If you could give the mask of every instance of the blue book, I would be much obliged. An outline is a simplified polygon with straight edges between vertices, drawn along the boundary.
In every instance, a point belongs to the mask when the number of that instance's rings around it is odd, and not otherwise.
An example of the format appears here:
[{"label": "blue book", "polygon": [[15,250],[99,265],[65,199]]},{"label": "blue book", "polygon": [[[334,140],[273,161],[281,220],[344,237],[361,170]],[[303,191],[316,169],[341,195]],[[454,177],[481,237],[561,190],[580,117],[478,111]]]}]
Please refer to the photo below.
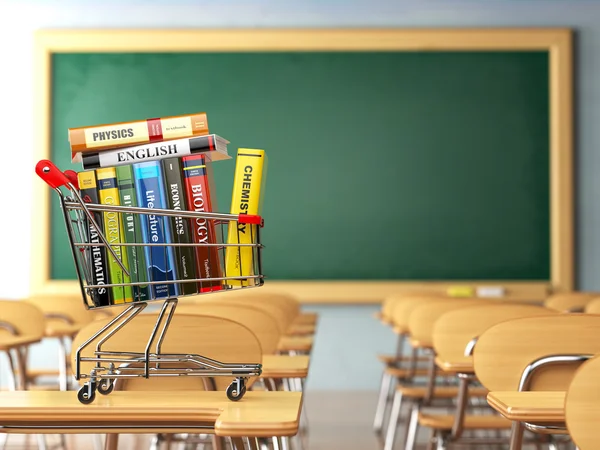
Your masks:
[{"label": "blue book", "polygon": [[[154,208],[167,209],[163,176],[160,160],[133,164],[133,168],[138,205],[144,208]],[[173,247],[161,246],[144,246],[144,251],[146,258],[149,281],[167,281],[176,279],[176,262]],[[170,220],[165,216],[146,214],[140,214],[141,222],[142,236],[144,243],[171,243]],[[179,295],[179,287],[175,284],[153,284],[152,289],[152,297],[157,299],[171,297]]]}]

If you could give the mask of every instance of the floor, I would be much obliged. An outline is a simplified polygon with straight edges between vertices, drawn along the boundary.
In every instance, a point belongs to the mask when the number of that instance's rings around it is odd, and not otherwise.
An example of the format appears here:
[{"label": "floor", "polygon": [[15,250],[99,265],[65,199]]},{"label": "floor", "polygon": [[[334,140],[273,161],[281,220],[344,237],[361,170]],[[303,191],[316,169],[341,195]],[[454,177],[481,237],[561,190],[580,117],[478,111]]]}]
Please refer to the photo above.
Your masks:
[{"label": "floor", "polygon": [[[307,392],[306,397],[306,411],[310,431],[307,444],[301,449],[296,446],[291,450],[375,450],[382,449],[382,445],[378,440],[372,430],[372,424],[377,394],[373,392]],[[119,450],[147,450],[150,437],[145,435],[124,435],[120,437]],[[4,450],[25,450],[38,448],[35,436],[11,435]],[[66,437],[68,450],[96,450],[93,444],[93,437],[84,435],[71,435]],[[47,436],[48,450],[60,449],[60,441],[58,435]],[[418,440],[420,444],[416,450],[424,450],[428,434],[427,430],[421,430]],[[470,450],[509,448],[506,446],[469,446]],[[173,445],[172,449],[179,450],[183,448]],[[564,445],[561,450],[569,448]],[[401,445],[396,444],[397,450]]]}]

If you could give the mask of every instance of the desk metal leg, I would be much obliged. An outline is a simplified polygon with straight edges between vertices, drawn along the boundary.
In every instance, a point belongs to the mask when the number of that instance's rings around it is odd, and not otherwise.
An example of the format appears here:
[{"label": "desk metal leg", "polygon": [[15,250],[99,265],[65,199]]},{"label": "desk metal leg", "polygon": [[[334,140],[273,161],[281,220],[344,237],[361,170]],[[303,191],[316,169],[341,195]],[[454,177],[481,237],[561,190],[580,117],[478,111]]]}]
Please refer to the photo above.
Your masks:
[{"label": "desk metal leg", "polygon": [[112,433],[106,435],[105,445],[104,449],[107,450],[117,450],[118,446],[119,434]]},{"label": "desk metal leg", "polygon": [[521,450],[524,431],[524,425],[520,422],[513,422],[511,429],[510,450]]},{"label": "desk metal leg", "polygon": [[58,337],[58,354],[59,382],[59,391],[66,391],[68,386],[67,363],[66,357],[67,353],[66,349],[66,345],[62,337]]}]

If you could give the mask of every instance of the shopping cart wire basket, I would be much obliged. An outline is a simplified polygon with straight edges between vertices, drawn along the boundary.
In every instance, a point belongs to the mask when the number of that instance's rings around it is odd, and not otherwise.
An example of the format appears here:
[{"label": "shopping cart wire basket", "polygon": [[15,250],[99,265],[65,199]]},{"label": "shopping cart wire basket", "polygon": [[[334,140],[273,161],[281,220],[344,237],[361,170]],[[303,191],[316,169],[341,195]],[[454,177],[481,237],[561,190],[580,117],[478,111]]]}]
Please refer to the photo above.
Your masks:
[{"label": "shopping cart wire basket", "polygon": [[[36,166],[36,172],[58,195],[84,305],[88,309],[108,308],[117,306],[126,308],[75,350],[75,379],[87,379],[76,394],[81,403],[90,403],[94,401],[96,391],[106,395],[113,391],[115,379],[132,377],[169,376],[235,377],[226,391],[228,399],[236,401],[245,395],[247,378],[261,375],[261,364],[224,363],[199,355],[161,353],[161,347],[177,305],[178,297],[219,293],[262,286],[265,280],[262,272],[260,230],[264,225],[263,219],[258,215],[231,214],[109,205],[89,202],[81,196],[76,172],[59,170],[51,161],[41,159]],[[128,220],[134,220],[145,230],[170,236],[169,226],[176,220],[201,221],[210,232],[210,239],[197,243],[144,239],[128,242],[108,236],[99,223],[108,218],[120,227],[126,225]],[[149,302],[163,302],[144,352],[103,351],[102,346],[141,312]],[[205,272],[199,266],[195,277],[181,277],[174,263],[177,252],[184,247],[190,247],[204,255]],[[119,283],[109,276],[99,282],[96,263],[99,252],[105,252],[106,260],[113,259],[115,272],[121,272]],[[138,268],[147,274],[140,280],[131,269],[138,263],[137,257],[128,263],[126,257],[133,254],[146,257],[146,267]],[[240,224],[244,228],[249,226],[251,237],[248,243],[241,240],[239,234]],[[227,272],[226,257],[234,257],[238,262],[235,273]],[[82,356],[83,350],[97,340],[93,357]],[[89,374],[80,371],[82,361],[95,363]],[[238,228],[238,239],[226,240],[231,227]],[[157,265],[166,267],[168,273],[146,269]],[[183,287],[190,284],[194,285],[191,290]]]}]

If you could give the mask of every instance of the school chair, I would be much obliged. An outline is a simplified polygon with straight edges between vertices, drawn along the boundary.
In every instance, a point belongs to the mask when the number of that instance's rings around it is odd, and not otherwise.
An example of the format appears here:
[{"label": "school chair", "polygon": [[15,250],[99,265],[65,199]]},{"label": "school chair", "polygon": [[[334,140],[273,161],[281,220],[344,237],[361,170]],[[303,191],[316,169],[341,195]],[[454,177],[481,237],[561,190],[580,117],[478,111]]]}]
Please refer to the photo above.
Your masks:
[{"label": "school chair", "polygon": [[302,323],[303,320],[308,320],[303,318],[303,314],[301,310],[301,306],[298,300],[291,296],[286,294],[270,292],[265,294],[261,293],[251,294],[256,296],[261,302],[267,302],[280,308],[286,315],[288,317],[289,323],[286,333],[287,335],[296,336],[303,336],[314,335],[316,331],[316,323]]},{"label": "school chair", "polygon": [[384,445],[384,449],[390,450],[394,447],[397,429],[403,400],[408,400],[412,405],[405,435],[405,447],[412,449],[415,444],[417,419],[421,406],[432,403],[438,400],[446,400],[451,399],[455,396],[456,390],[448,389],[435,389],[440,377],[445,378],[448,382],[448,376],[436,373],[435,358],[435,353],[433,345],[433,327],[436,320],[446,312],[475,305],[489,304],[488,301],[475,298],[461,299],[445,298],[426,302],[414,306],[408,315],[407,323],[409,343],[412,348],[428,356],[428,366],[426,370],[426,382],[420,385],[399,380],[395,389]]},{"label": "school chair", "polygon": [[[480,335],[474,348],[474,362],[475,372],[480,382],[489,390],[488,401],[497,393],[521,393],[526,394],[530,391],[566,391],[578,367],[585,361],[600,352],[600,316],[591,314],[571,313],[515,319],[492,326]],[[565,424],[555,424],[548,426],[543,409],[538,419],[532,417],[528,422],[512,421],[510,448],[516,450],[522,447],[524,429],[547,435],[549,439],[553,439],[552,435],[568,434]],[[530,409],[536,409],[534,403]]]},{"label": "school chair", "polygon": [[28,377],[33,383],[38,377],[57,375],[59,390],[67,390],[69,386],[69,349],[73,337],[83,326],[93,321],[95,317],[93,313],[85,308],[81,295],[74,296],[68,295],[37,295],[27,300],[36,306],[43,312],[46,322],[44,339],[56,340],[58,344],[58,370],[49,369],[33,370],[28,373]]},{"label": "school chair", "polygon": [[[433,331],[433,344],[436,357],[436,366],[442,373],[455,374],[459,385],[455,391],[456,407],[453,414],[419,414],[417,421],[419,425],[427,426],[433,430],[432,439],[441,449],[452,443],[474,441],[470,437],[466,438],[464,431],[474,434],[477,430],[501,430],[509,428],[510,423],[499,416],[467,413],[467,402],[470,397],[482,397],[488,391],[480,386],[474,372],[472,351],[480,334],[490,327],[498,323],[517,318],[538,316],[558,313],[545,307],[507,302],[487,302],[486,304],[463,307],[443,314],[435,321]],[[493,441],[482,439],[481,443],[493,443]]]},{"label": "school chair", "polygon": [[[178,314],[176,309],[162,341],[159,345],[161,354],[195,354],[225,363],[237,363],[260,364],[262,360],[262,351],[259,340],[246,326],[223,317]],[[143,377],[143,362],[134,359],[129,363],[117,362],[115,369],[117,373],[127,370],[128,378],[119,378],[113,383],[102,381],[103,390],[99,390],[99,394],[113,390],[131,390],[152,392],[157,391],[182,391],[214,390],[225,391],[234,378],[227,376],[204,377],[194,376],[159,376],[147,378]],[[157,314],[139,314],[102,345],[102,352],[145,352],[152,331],[156,324]],[[77,368],[76,350],[103,327],[109,323],[111,319],[104,319],[89,324],[80,330],[74,340],[71,356],[71,366]],[[183,372],[187,368],[195,368],[193,363],[184,361],[159,363],[162,368],[176,368]],[[106,333],[95,338],[80,354],[84,357],[92,357],[97,344]],[[118,435],[108,435],[106,449],[111,450],[118,448]],[[164,440],[176,441],[176,437],[172,436],[168,439],[165,435],[159,435],[153,441],[152,448],[157,449]],[[96,363],[81,361],[81,374],[89,374]],[[246,385],[249,390],[258,377],[249,377]],[[212,441],[217,448],[223,443]],[[158,341],[150,348],[153,353]],[[80,383],[86,381],[81,378]]]},{"label": "school chair", "polygon": [[551,294],[544,302],[544,306],[551,309],[554,309],[561,312],[583,312],[587,303],[596,298],[600,297],[600,293],[592,292],[575,291],[573,292]]},{"label": "school chair", "polygon": [[[445,301],[444,297],[433,295],[409,295],[400,297],[395,297],[386,301],[385,319],[393,329],[394,333],[397,335],[396,352],[394,356],[382,355],[377,357],[384,365],[374,419],[373,426],[375,433],[381,436],[386,434],[385,424],[388,412],[393,396],[394,387],[396,382],[408,382],[415,377],[427,375],[428,371],[419,366],[429,361],[429,357],[421,354],[422,352],[417,349],[411,348],[407,341],[408,335],[408,319],[412,310],[420,305],[428,302]],[[405,347],[409,347],[409,354],[405,354]]]},{"label": "school chair", "polygon": [[600,441],[598,426],[600,422],[600,357],[596,356],[582,364],[575,373],[568,387],[565,398],[565,416],[567,429],[572,439],[580,450],[596,450]]},{"label": "school chair", "polygon": [[[43,339],[46,325],[46,321],[42,312],[37,306],[30,302],[22,300],[0,300],[0,353],[4,354],[8,362],[8,366],[6,371],[9,378],[9,390],[26,390],[30,387],[27,376],[28,370],[28,349],[30,345],[38,343]],[[37,435],[39,449],[46,449],[44,435]],[[4,448],[8,435],[0,434],[0,448]]]}]

